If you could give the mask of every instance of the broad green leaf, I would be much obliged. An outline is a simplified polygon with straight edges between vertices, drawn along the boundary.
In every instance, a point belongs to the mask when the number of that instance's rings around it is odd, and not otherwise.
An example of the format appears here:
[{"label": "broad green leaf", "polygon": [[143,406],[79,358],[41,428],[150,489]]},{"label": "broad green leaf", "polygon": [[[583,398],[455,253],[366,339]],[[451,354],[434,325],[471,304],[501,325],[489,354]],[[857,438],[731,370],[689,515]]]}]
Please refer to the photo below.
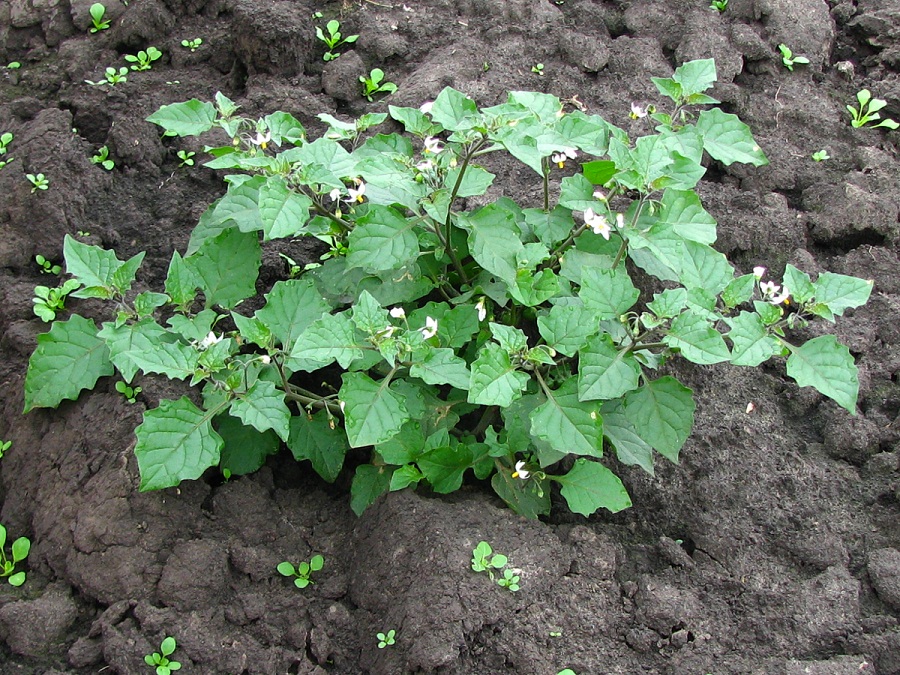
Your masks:
[{"label": "broad green leaf", "polygon": [[593,185],[604,185],[612,179],[617,172],[615,163],[609,160],[598,160],[589,162],[582,164],[583,173],[586,179]]},{"label": "broad green leaf", "polygon": [[[391,439],[376,446],[376,451],[386,463],[398,465],[407,464],[415,461],[426,449],[426,439],[420,422],[415,419],[410,419],[401,427],[401,431]],[[417,417],[414,404],[407,397],[406,402],[411,417]],[[402,392],[398,388],[398,394]]]},{"label": "broad green leaf", "polygon": [[269,329],[287,351],[291,350],[296,340],[312,323],[323,317],[331,308],[321,295],[311,279],[303,278],[276,282],[266,297],[266,305],[255,313],[255,317]]},{"label": "broad green leaf", "polygon": [[[567,142],[590,155],[599,156],[604,155],[608,148],[608,141],[609,131],[606,122],[598,115],[589,115],[577,110],[556,118],[555,129]],[[599,185],[604,185],[605,181],[593,181]]]},{"label": "broad green leaf", "polygon": [[196,290],[200,282],[194,273],[192,268],[186,263],[178,252],[174,251],[169,266],[165,286],[165,291],[169,296],[174,304],[181,307],[187,307],[192,303],[196,295]]},{"label": "broad green leaf", "polygon": [[540,122],[547,124],[551,123],[555,124],[560,118],[563,108],[563,106],[559,98],[553,95],[540,92],[528,91],[511,91],[508,96],[508,103],[519,105],[534,113]]},{"label": "broad green leaf", "polygon": [[471,376],[468,395],[468,403],[505,407],[520,397],[530,378],[528,374],[516,370],[507,351],[495,343],[487,343],[480,350],[477,358],[471,365]]},{"label": "broad green leaf", "polygon": [[538,317],[537,321],[539,332],[549,346],[567,356],[574,356],[586,343],[589,337],[597,332],[599,328],[599,323],[595,318],[593,313],[580,305],[556,305],[551,308],[548,314],[543,314]]},{"label": "broad green leaf", "polygon": [[460,443],[455,448],[447,447],[440,447],[426,453],[419,457],[416,462],[419,468],[431,485],[435,492],[445,494],[457,490],[461,485],[465,470],[470,467],[473,461],[473,455],[471,449]]},{"label": "broad green leaf", "polygon": [[349,235],[349,245],[348,264],[352,267],[360,267],[369,271],[393,270],[416,258],[419,252],[418,241],[415,230],[415,221],[406,219],[395,210],[386,206],[372,205],[367,214],[356,221],[356,225]]},{"label": "broad green leaf", "polygon": [[266,116],[264,120],[271,135],[272,142],[279,146],[285,144],[285,142],[295,145],[301,144],[305,138],[305,130],[302,124],[298,120],[288,113],[282,111],[278,111]]},{"label": "broad green leaf", "polygon": [[731,360],[732,364],[740,366],[756,366],[781,352],[781,345],[777,339],[768,335],[766,328],[758,314],[754,312],[741,311],[739,315],[725,319],[731,329],[726,336],[732,341]]},{"label": "broad green leaf", "polygon": [[245,317],[235,312],[231,312],[231,317],[242,338],[247,341],[251,342],[262,348],[268,348],[272,339],[272,332],[261,320],[255,317]]},{"label": "broad green leaf", "polygon": [[523,215],[527,226],[542,243],[551,248],[557,245],[566,239],[576,226],[570,209],[558,205],[549,212],[537,208],[523,209]]},{"label": "broad green leaf", "polygon": [[136,295],[133,302],[134,309],[139,319],[150,317],[156,309],[168,303],[170,299],[169,296],[163,293],[157,293],[149,291],[145,291]]},{"label": "broad green leaf", "polygon": [[542,304],[557,295],[561,289],[557,275],[551,269],[543,269],[536,277],[527,269],[518,269],[516,277],[516,284],[509,287],[510,295],[516,300],[526,307],[534,307]]},{"label": "broad green leaf", "polygon": [[[466,169],[464,176],[456,195],[458,197],[470,197],[483,195],[490,187],[493,182],[495,175],[477,166],[469,165]],[[457,167],[449,170],[446,175],[444,182],[444,187],[451,190],[456,186],[462,167]]]},{"label": "broad green leaf", "polygon": [[661,454],[672,461],[677,463],[680,450],[687,438],[693,425],[693,418],[695,407],[691,390],[684,386],[674,378],[667,376],[648,382],[639,389],[626,394],[625,401],[624,416],[639,436]]},{"label": "broad green leaf", "polygon": [[[413,211],[418,211],[421,201],[426,197],[427,189],[424,183],[417,183],[408,165],[408,159],[382,154],[376,154],[361,158],[358,163],[357,170],[366,183],[366,198],[370,205],[388,206],[399,204]],[[368,142],[364,148],[360,148],[354,156],[367,147]]]},{"label": "broad green leaf", "polygon": [[395,470],[391,476],[390,485],[390,491],[396,491],[401,490],[412,485],[414,487],[425,477],[415,465],[409,464]]},{"label": "broad green leaf", "polygon": [[657,222],[646,231],[640,232],[631,232],[629,239],[629,247],[628,254],[635,264],[657,278],[666,281],[679,281],[678,275],[683,265],[684,250],[686,242],[680,235],[676,233],[673,226]]},{"label": "broad green leaf", "polygon": [[340,399],[344,405],[345,421],[345,428],[351,447],[360,447],[382,443],[394,437],[409,418],[409,414],[402,398],[389,388],[387,380],[377,382],[364,373],[358,372],[347,372],[342,375],[343,384],[340,390]]},{"label": "broad green leaf", "polygon": [[510,326],[493,322],[489,322],[489,328],[493,337],[503,349],[512,354],[523,350],[527,348],[527,338],[524,333],[520,329]]},{"label": "broad green leaf", "polygon": [[438,348],[424,350],[413,355],[413,363],[410,368],[410,376],[418,377],[428,384],[440,385],[447,384],[461,390],[468,390],[471,376],[465,360],[455,355],[452,349]]},{"label": "broad green leaf", "polygon": [[464,222],[469,230],[468,242],[471,254],[482,267],[510,285],[515,285],[518,266],[517,256],[525,250],[520,238],[521,235],[513,212],[496,204],[491,204],[468,216]]},{"label": "broad green leaf", "polygon": [[388,108],[390,116],[395,120],[403,124],[407,132],[420,137],[423,137],[438,131],[427,117],[418,108],[400,107],[389,105]]},{"label": "broad green leaf", "polygon": [[471,128],[479,119],[477,107],[474,101],[460,92],[450,87],[446,87],[440,93],[433,103],[429,114],[434,121],[450,131],[456,131]]},{"label": "broad green leaf", "polygon": [[241,301],[256,294],[255,285],[261,261],[260,247],[256,233],[243,233],[237,230],[231,229],[205,242],[196,253],[186,259],[199,280],[198,284],[205,295],[207,308],[217,304],[227,309],[232,309]]},{"label": "broad green leaf", "polygon": [[710,156],[728,166],[735,162],[750,164],[757,166],[763,166],[768,164],[768,160],[753,138],[748,126],[739,120],[736,115],[724,113],[718,107],[700,112],[696,125],[696,130],[703,136],[703,146]]},{"label": "broad green leaf", "polygon": [[262,434],[271,428],[283,441],[287,442],[290,431],[289,426],[291,414],[284,400],[285,396],[284,392],[277,389],[272,382],[265,380],[257,380],[248,391],[242,394],[237,394],[231,403],[230,414],[238,418],[245,424],[251,426]]},{"label": "broad green leaf", "polygon": [[800,304],[804,304],[816,295],[816,288],[811,281],[809,275],[789,264],[786,267],[783,279],[783,285],[789,290],[790,294],[791,300]]},{"label": "broad green leaf", "polygon": [[50,331],[37,337],[37,346],[30,357],[24,385],[25,413],[37,407],[55,408],[65,399],[75,400],[83,389],[93,389],[99,377],[112,375],[114,371],[109,358],[109,351],[104,341],[97,336],[98,331],[93,321],[74,314],[68,321],[57,321],[52,324]]},{"label": "broad green leaf", "polygon": [[229,470],[233,475],[245,475],[253,473],[262,467],[268,456],[276,454],[281,446],[278,436],[272,430],[261,433],[237,419],[227,414],[216,416],[213,427],[223,440],[223,445],[220,457],[220,468]]},{"label": "broad green leaf", "polygon": [[545,441],[558,452],[598,457],[602,457],[602,421],[599,414],[599,404],[579,401],[576,378],[569,378],[554,392],[545,392],[547,399],[544,404],[534,409],[530,415],[532,435]]},{"label": "broad green leaf", "polygon": [[389,467],[379,467],[368,464],[364,464],[357,467],[351,486],[351,508],[357,516],[362,515],[366,508],[372,505],[377,498],[389,490],[392,472]]},{"label": "broad green leaf", "polygon": [[315,370],[337,360],[342,368],[347,368],[351,362],[364,356],[355,336],[355,329],[348,312],[344,312],[337,314],[325,314],[315,321],[298,337],[290,354],[291,358],[313,362],[315,366],[303,370]]},{"label": "broad green leaf", "polygon": [[[224,196],[216,203],[214,212],[210,216],[211,223],[224,223],[233,224],[242,232],[254,232],[264,230],[264,225],[259,205],[260,191],[267,183],[267,179],[263,176],[255,176],[242,182],[229,184],[228,190]],[[195,237],[192,232],[192,243]]]},{"label": "broad green leaf", "polygon": [[615,513],[630,507],[632,503],[625,488],[618,477],[603,465],[583,458],[578,458],[569,473],[553,478],[562,486],[561,493],[572,512],[589,516],[601,507]]},{"label": "broad green leaf", "polygon": [[604,435],[615,450],[619,461],[627,465],[635,465],[640,467],[652,476],[654,472],[652,449],[637,433],[624,414],[624,405],[622,399],[603,402],[600,411],[603,418],[604,430]]},{"label": "broad green leaf", "polygon": [[676,233],[685,239],[694,241],[704,244],[713,244],[716,239],[716,221],[702,206],[696,193],[692,190],[683,190],[667,189],[663,194],[659,216],[659,221],[672,226]]},{"label": "broad green leaf", "polygon": [[168,331],[151,319],[146,319],[138,322],[117,327],[113,322],[105,322],[96,336],[104,340],[109,350],[109,358],[122,375],[126,382],[130,383],[133,379],[140,367],[130,356],[135,353],[149,353],[160,344],[171,341],[174,337]]},{"label": "broad green leaf", "polygon": [[734,270],[724,255],[708,246],[694,241],[686,240],[684,244],[681,265],[678,271],[679,279],[686,288],[699,287],[715,295],[722,291],[734,277]]},{"label": "broad green leaf", "polygon": [[302,168],[304,177],[307,183],[317,182],[332,188],[344,189],[343,178],[356,178],[358,174],[355,158],[338,143],[326,138],[321,138],[297,148],[288,151],[282,155],[292,153],[291,162],[297,161]]},{"label": "broad green leaf", "polygon": [[540,480],[535,478],[524,481],[512,477],[510,471],[498,471],[492,476],[491,485],[500,498],[516,513],[530,519],[535,519],[550,512],[550,490],[546,480]]},{"label": "broad green leaf", "polygon": [[824,272],[819,275],[815,284],[815,300],[819,303],[825,304],[831,312],[837,315],[843,315],[845,309],[857,307],[866,303],[871,293],[874,281],[849,276]]},{"label": "broad green leaf", "polygon": [[363,290],[352,309],[352,320],[357,329],[367,334],[372,335],[382,332],[391,323],[389,312],[383,308],[373,296],[366,291]]},{"label": "broad green leaf", "polygon": [[582,269],[582,285],[578,294],[587,309],[595,312],[598,319],[616,319],[630,309],[638,299],[639,292],[632,282],[623,264],[614,270],[606,269],[601,270],[588,268]]},{"label": "broad green leaf", "polygon": [[303,232],[309,217],[309,210],[313,202],[306,196],[289,189],[283,178],[279,176],[270,176],[267,181],[259,190],[258,206],[263,228],[265,241],[280,238],[291,237]]},{"label": "broad green leaf", "polygon": [[[198,365],[200,355],[197,350],[180,342],[158,342],[154,339],[157,331],[148,325],[136,326],[131,335],[127,335],[127,328],[125,333],[120,332],[113,338],[113,331],[104,327],[103,335],[115,355],[110,357],[120,370],[125,369],[123,376],[131,373],[131,366],[135,366],[145,373],[163,374],[172,379],[185,379],[192,376]],[[110,339],[117,339],[114,344]]]},{"label": "broad green leaf", "polygon": [[649,310],[660,318],[673,318],[679,314],[687,305],[687,294],[684,288],[676,288],[674,289],[667,289],[660,293],[654,294],[654,300],[646,304]]},{"label": "broad green leaf", "polygon": [[571,149],[571,142],[555,130],[555,120],[552,126],[533,120],[524,119],[514,126],[504,125],[492,133],[490,139],[503,145],[511,155],[536,172],[539,176],[543,176],[543,160],[555,152],[560,152],[566,149]]},{"label": "broad green leaf", "polygon": [[578,396],[581,401],[605,400],[617,398],[637,388],[641,371],[640,366],[630,351],[617,349],[608,333],[589,338],[586,346],[579,351]]},{"label": "broad green leaf", "polygon": [[713,364],[729,360],[731,356],[723,337],[706,319],[689,310],[684,310],[672,323],[668,334],[662,340],[671,347],[679,349],[684,357],[691,362],[699,364]]},{"label": "broad green leaf", "polygon": [[727,307],[732,308],[749,301],[753,295],[757,279],[753,274],[748,274],[732,279],[726,286],[722,293],[722,299]]},{"label": "broad green leaf", "polygon": [[662,95],[666,96],[677,104],[681,103],[683,91],[681,84],[677,82],[674,78],[665,78],[651,77],[651,80]]},{"label": "broad green leaf", "polygon": [[[83,244],[67,234],[64,239],[64,254],[66,271],[83,284],[85,288],[72,294],[76,297],[95,297],[112,298],[114,289],[123,292],[129,289],[134,278],[134,273],[144,257],[143,253],[138,254],[126,263],[117,259],[114,251],[102,249],[96,246]],[[116,276],[117,271],[127,264],[131,274]]]},{"label": "broad green leaf", "polygon": [[712,87],[717,79],[716,67],[714,59],[704,59],[685,62],[676,69],[672,79],[681,85],[681,95],[686,98],[694,94],[702,93]]},{"label": "broad green leaf", "polygon": [[147,117],[147,121],[161,126],[168,135],[185,136],[197,136],[211,129],[216,120],[216,111],[215,106],[208,102],[202,102],[196,99],[192,99],[188,101],[162,106],[159,110]]},{"label": "broad green leaf", "polygon": [[293,416],[290,421],[290,431],[288,446],[297,461],[308,460],[319,475],[329,483],[333,483],[341,471],[348,447],[345,433],[334,422],[323,409],[311,416],[304,414]]},{"label": "broad green leaf", "polygon": [[595,190],[594,184],[581,174],[576,174],[565,177],[561,180],[559,206],[578,211],[584,211],[589,209],[602,214],[606,208],[593,194]]},{"label": "broad green leaf", "polygon": [[632,169],[640,176],[641,185],[636,187],[650,186],[658,179],[666,175],[670,166],[673,162],[671,155],[663,139],[658,135],[642,136],[636,141],[635,146],[630,152]]},{"label": "broad green leaf", "polygon": [[808,341],[800,347],[789,346],[791,353],[787,361],[787,374],[801,386],[812,386],[824,395],[832,399],[855,416],[859,385],[857,367],[847,347],[838,342],[834,335],[823,335]]},{"label": "broad green leaf", "polygon": [[205,411],[198,408],[185,396],[176,401],[162,400],[158,407],[146,412],[142,424],[135,429],[137,440],[135,451],[141,477],[140,490],[145,491],[177,486],[183,480],[198,479],[206,469],[219,463],[223,440],[212,428],[211,420],[220,410]]}]

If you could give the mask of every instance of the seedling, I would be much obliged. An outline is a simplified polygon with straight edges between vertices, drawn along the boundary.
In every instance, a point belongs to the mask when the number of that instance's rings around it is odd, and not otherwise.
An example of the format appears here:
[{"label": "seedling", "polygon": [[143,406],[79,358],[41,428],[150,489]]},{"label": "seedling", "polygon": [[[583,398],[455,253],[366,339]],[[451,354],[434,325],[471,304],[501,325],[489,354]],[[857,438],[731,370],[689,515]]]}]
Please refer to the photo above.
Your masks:
[{"label": "seedling", "polygon": [[170,637],[166,637],[162,642],[160,646],[160,651],[145,656],[144,660],[147,665],[156,668],[156,675],[169,675],[173,672],[181,669],[181,664],[168,658],[173,654],[177,646],[174,638]]},{"label": "seedling", "polygon": [[337,48],[343,45],[353,43],[357,40],[359,36],[355,35],[344,37],[340,31],[340,23],[336,20],[332,20],[326,23],[327,34],[323,31],[321,27],[316,27],[316,35],[319,40],[325,43],[328,48],[322,59],[327,62],[336,59],[340,54],[336,52]]},{"label": "seedling", "polygon": [[559,675],[576,675],[575,671],[571,669],[567,668],[556,674]]},{"label": "seedling", "polygon": [[92,34],[110,28],[110,21],[105,18],[106,8],[102,3],[95,3],[90,6],[89,12],[92,20],[92,27],[89,29]]},{"label": "seedling", "polygon": [[85,82],[93,86],[100,86],[107,85],[114,86],[119,83],[127,82],[127,75],[129,71],[127,67],[120,67],[118,70],[114,67],[106,67],[104,75],[105,79],[97,81],[85,80]]},{"label": "seedling", "polygon": [[31,192],[34,193],[39,190],[45,191],[49,188],[50,182],[42,172],[37,174],[26,174],[26,177],[33,186]]},{"label": "seedling", "polygon": [[35,260],[41,268],[41,272],[47,274],[59,275],[62,270],[61,266],[53,263],[42,255],[39,254],[35,256]]},{"label": "seedling", "polygon": [[15,160],[11,157],[5,157],[6,156],[8,151],[7,149],[14,137],[12,133],[8,132],[0,133],[0,157],[4,157],[5,159],[0,160],[0,170],[8,164]]},{"label": "seedling", "polygon": [[21,63],[17,61],[13,61],[8,64],[7,64],[6,68],[10,70],[16,70],[20,68],[21,68]]},{"label": "seedling", "polygon": [[289,274],[290,278],[294,278],[298,276],[304,268],[290,257],[280,252],[279,255],[288,265]]},{"label": "seedling", "polygon": [[195,162],[193,158],[196,153],[191,151],[179,150],[177,152],[177,156],[181,161],[178,167],[190,166],[194,166]]},{"label": "seedling", "polygon": [[520,578],[514,570],[508,568],[503,571],[503,576],[497,579],[498,586],[499,585],[506,588],[512,592],[516,592],[520,589],[519,584]]},{"label": "seedling", "polygon": [[61,287],[52,288],[45,286],[39,285],[35,287],[35,295],[32,300],[34,314],[40,318],[45,322],[52,322],[56,317],[56,313],[65,309],[65,301],[68,295],[82,285],[76,279],[68,279]]},{"label": "seedling", "polygon": [[98,164],[108,171],[112,171],[115,166],[114,160],[109,159],[109,150],[107,146],[102,146],[97,152],[96,154],[91,157],[91,163]]},{"label": "seedling", "polygon": [[380,632],[376,634],[376,638],[379,640],[378,647],[380,650],[388,646],[391,646],[395,644],[396,631],[392,629],[387,631],[387,633],[382,633]]},{"label": "seedling", "polygon": [[856,94],[856,98],[859,104],[859,109],[849,105],[846,106],[851,115],[851,125],[855,128],[859,128],[869,124],[871,128],[885,127],[894,130],[900,126],[894,119],[887,118],[875,125],[874,122],[882,118],[878,112],[887,105],[886,101],[882,99],[872,98],[871,93],[868,89],[863,89]]},{"label": "seedling", "polygon": [[783,65],[790,71],[793,71],[795,64],[808,64],[810,60],[806,57],[801,55],[793,55],[792,51],[784,44],[779,44],[778,48],[781,53]]},{"label": "seedling", "polygon": [[[15,572],[15,568],[18,563],[24,562],[28,555],[30,550],[31,543],[29,539],[25,537],[21,537],[15,540],[12,544],[10,557],[6,555],[5,547],[7,532],[4,526],[0,524],[0,578],[7,578],[9,584],[16,587],[20,586],[26,581],[26,575],[23,571]],[[4,449],[8,448],[10,444],[6,443]]]},{"label": "seedling", "polygon": [[473,550],[472,569],[477,572],[487,572],[492,580],[494,579],[493,570],[498,570],[506,566],[508,561],[507,556],[498,553],[494,553],[492,547],[485,541],[481,541]]},{"label": "seedling", "polygon": [[78,229],[77,234],[77,235],[84,238],[90,237],[91,235],[89,231],[79,230]]},{"label": "seedling", "polygon": [[115,385],[116,391],[123,395],[123,396],[129,404],[134,404],[136,401],[136,396],[142,391],[142,387],[132,387],[123,381],[117,381]]},{"label": "seedling", "polygon": [[199,47],[203,44],[203,38],[194,38],[192,39],[186,39],[181,41],[181,45],[182,47],[190,49],[191,52],[196,52]]},{"label": "seedling", "polygon": [[4,454],[11,446],[12,442],[10,441],[4,441],[0,440],[0,458],[1,460]]},{"label": "seedling", "polygon": [[136,55],[124,55],[125,61],[132,63],[131,68],[132,71],[141,71],[150,70],[153,62],[161,58],[162,52],[155,47],[151,46],[144,50],[139,51]]},{"label": "seedling", "polygon": [[311,573],[320,571],[324,565],[324,557],[320,555],[316,555],[311,558],[309,562],[300,562],[296,568],[291,563],[286,561],[279,564],[276,569],[281,574],[286,577],[294,577],[294,585],[301,589],[306,588],[309,584],[313,583],[310,577]]},{"label": "seedling", "polygon": [[823,149],[813,153],[811,157],[814,161],[819,162],[827,160],[831,158],[827,151]]},{"label": "seedling", "polygon": [[710,6],[711,9],[715,9],[720,12],[724,12],[727,8],[728,4],[728,0],[712,0]]},{"label": "seedling", "polygon": [[531,67],[531,72],[543,77],[544,63],[537,63]]},{"label": "seedling", "polygon": [[392,93],[397,90],[397,86],[393,83],[384,81],[385,74],[380,68],[372,69],[369,76],[360,76],[359,80],[363,85],[363,94],[370,102],[373,101],[373,95],[379,93]]}]

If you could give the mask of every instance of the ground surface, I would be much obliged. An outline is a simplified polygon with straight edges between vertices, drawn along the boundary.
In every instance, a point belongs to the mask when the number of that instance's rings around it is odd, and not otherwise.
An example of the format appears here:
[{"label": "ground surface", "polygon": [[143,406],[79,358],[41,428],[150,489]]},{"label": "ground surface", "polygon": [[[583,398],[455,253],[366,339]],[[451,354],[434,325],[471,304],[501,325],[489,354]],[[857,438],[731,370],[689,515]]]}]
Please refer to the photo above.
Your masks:
[{"label": "ground surface", "polygon": [[[326,3],[307,0],[136,0],[108,3],[112,29],[90,35],[87,0],[0,0],[0,62],[21,61],[22,69],[0,71],[0,131],[14,132],[13,163],[0,172],[0,438],[14,442],[0,464],[0,523],[34,541],[26,586],[0,588],[0,673],[147,673],[142,658],[173,634],[184,673],[484,674],[553,675],[567,666],[579,674],[900,674],[900,386],[899,133],[850,128],[844,107],[863,86],[889,101],[888,114],[900,120],[900,1],[732,0],[722,15],[699,0],[646,1],[432,0]],[[133,430],[143,409],[173,392],[148,378],[137,404],[129,407],[106,380],[78,402],[21,416],[23,373],[36,336],[47,328],[30,313],[33,286],[47,282],[32,260],[37,253],[59,261],[64,233],[83,231],[124,258],[146,249],[145,283],[157,289],[173,248],[183,250],[196,219],[223,188],[220,177],[205,168],[179,168],[176,149],[202,150],[189,140],[163,143],[145,117],[163,104],[224,91],[251,115],[288,110],[316,131],[318,112],[353,115],[394,105],[418,105],[451,84],[486,105],[502,101],[509,90],[536,89],[579,100],[591,111],[627,127],[629,104],[655,100],[650,76],[668,76],[679,62],[714,56],[721,80],[714,94],[750,125],[772,164],[762,168],[712,166],[699,190],[720,228],[718,247],[745,272],[760,264],[779,272],[785,264],[875,278],[873,299],[837,325],[860,364],[861,394],[857,418],[787,380],[782,363],[753,371],[724,367],[682,367],[678,373],[698,399],[697,423],[678,466],[659,464],[656,477],[617,465],[636,506],[616,516],[573,517],[558,503],[547,522],[527,522],[506,511],[484,486],[472,485],[450,498],[395,492],[357,519],[349,509],[346,476],[330,487],[282,455],[257,474],[231,482],[199,481],[159,493],[138,494]],[[471,548],[485,538],[522,570],[522,591],[511,595],[468,569]],[[310,16],[318,9],[361,36],[354,49],[325,67]],[[151,44],[165,52],[157,66],[112,89],[87,86],[122,57]],[[316,553],[327,560],[314,585],[300,592],[275,573],[276,563]],[[400,87],[393,97],[370,104],[358,95],[356,77],[377,65]],[[812,62],[791,73],[781,66],[776,46],[783,41]],[[109,173],[88,160],[101,145],[108,145],[118,167]],[[50,190],[32,195],[25,172],[49,176]],[[274,254],[262,271],[264,285],[286,272]],[[500,179],[518,194],[535,189],[512,171]],[[397,644],[379,651],[375,633],[396,628]],[[194,54],[179,44],[196,36],[205,42]],[[824,148],[832,159],[814,163],[809,155]],[[302,243],[283,250],[303,259]]]}]

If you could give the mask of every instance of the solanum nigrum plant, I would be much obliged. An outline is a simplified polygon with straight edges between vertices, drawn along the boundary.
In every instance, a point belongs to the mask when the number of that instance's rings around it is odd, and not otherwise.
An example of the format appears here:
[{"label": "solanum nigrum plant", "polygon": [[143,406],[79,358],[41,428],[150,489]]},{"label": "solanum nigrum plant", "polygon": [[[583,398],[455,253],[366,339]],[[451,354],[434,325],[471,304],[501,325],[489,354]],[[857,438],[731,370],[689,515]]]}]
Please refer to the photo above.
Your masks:
[{"label": "solanum nigrum plant", "polygon": [[[601,460],[606,452],[652,473],[655,451],[675,463],[694,423],[693,395],[665,366],[677,356],[695,363],[751,366],[786,357],[786,374],[855,413],[858,373],[848,349],[826,334],[800,344],[791,331],[817,317],[829,320],[867,301],[873,282],[824,272],[815,281],[789,264],[778,284],[761,267],[742,275],[715,249],[716,223],[693,190],[704,174],[703,153],[722,163],[767,164],[748,127],[705,93],[716,79],[714,62],[705,60],[683,64],[671,78],[653,78],[668,106],[631,106],[638,138],[596,115],[565,111],[556,96],[514,91],[503,104],[484,108],[451,87],[420,109],[390,106],[389,113],[407,132],[364,136],[388,116],[372,113],[352,123],[320,115],[329,128],[321,138],[310,139],[301,123],[285,111],[247,120],[226,96],[166,105],[148,118],[172,136],[225,135],[205,166],[226,172],[227,192],[201,216],[185,252],[173,254],[163,292],[130,292],[144,254],[120,262],[113,252],[65,238],[66,271],[85,286],[71,295],[111,300],[110,319],[99,325],[76,314],[39,337],[25,383],[25,410],[55,406],[117,371],[127,383],[139,372],[162,374],[202,388],[201,405],[188,398],[162,401],[135,430],[142,491],[171,487],[217,465],[235,475],[253,471],[283,443],[329,482],[336,479],[351,447],[370,458],[355,468],[350,503],[358,514],[384,492],[424,483],[440,494],[458,489],[467,471],[490,485],[511,508],[531,518],[548,512],[554,482],[573,511],[587,515],[602,507],[615,512],[632,503],[620,480]],[[253,313],[240,305],[255,295],[262,250],[275,239],[315,236],[328,246],[321,261],[273,285]],[[529,169],[541,189],[535,201],[508,192],[474,209],[465,201],[499,187],[480,159],[506,153]],[[632,282],[637,270],[658,280],[652,297]]]}]

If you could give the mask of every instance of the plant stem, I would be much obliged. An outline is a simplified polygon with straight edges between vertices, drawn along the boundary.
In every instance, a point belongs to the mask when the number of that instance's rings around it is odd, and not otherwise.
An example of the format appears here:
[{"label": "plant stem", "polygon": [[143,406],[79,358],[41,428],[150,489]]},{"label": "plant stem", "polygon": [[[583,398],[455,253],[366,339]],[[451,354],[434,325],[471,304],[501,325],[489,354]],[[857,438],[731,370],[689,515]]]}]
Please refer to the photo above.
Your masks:
[{"label": "plant stem", "polygon": [[545,157],[542,161],[543,177],[543,210],[548,213],[549,210],[549,166]]},{"label": "plant stem", "polygon": [[484,139],[480,139],[466,151],[458,176],[450,196],[447,215],[444,227],[444,242],[445,248],[464,284],[469,284],[469,279],[455,251],[451,245],[451,233],[452,207],[461,186],[466,171],[471,160],[474,155],[485,143]]}]

